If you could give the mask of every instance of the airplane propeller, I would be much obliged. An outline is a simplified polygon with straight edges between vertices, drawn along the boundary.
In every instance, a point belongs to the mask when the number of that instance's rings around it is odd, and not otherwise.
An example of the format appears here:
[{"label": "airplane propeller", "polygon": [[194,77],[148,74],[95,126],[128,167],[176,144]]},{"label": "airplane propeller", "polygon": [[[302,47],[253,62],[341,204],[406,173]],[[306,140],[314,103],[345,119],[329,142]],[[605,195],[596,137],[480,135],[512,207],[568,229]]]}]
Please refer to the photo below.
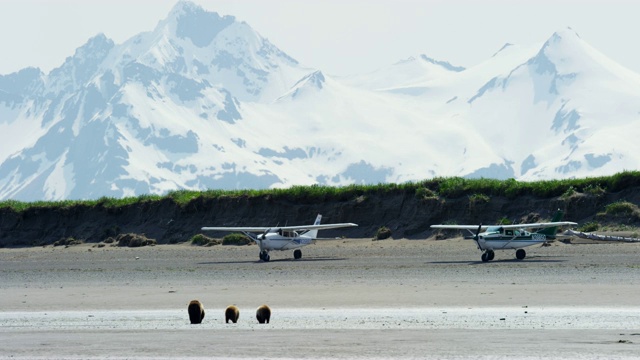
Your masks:
[{"label": "airplane propeller", "polygon": [[262,235],[261,234],[258,238],[263,240],[266,239],[266,234],[270,232],[271,228],[269,228],[265,230]]},{"label": "airplane propeller", "polygon": [[479,243],[479,235],[481,231],[482,225],[481,223],[478,227],[476,234],[475,233],[474,239],[476,242],[478,246],[480,246]]}]

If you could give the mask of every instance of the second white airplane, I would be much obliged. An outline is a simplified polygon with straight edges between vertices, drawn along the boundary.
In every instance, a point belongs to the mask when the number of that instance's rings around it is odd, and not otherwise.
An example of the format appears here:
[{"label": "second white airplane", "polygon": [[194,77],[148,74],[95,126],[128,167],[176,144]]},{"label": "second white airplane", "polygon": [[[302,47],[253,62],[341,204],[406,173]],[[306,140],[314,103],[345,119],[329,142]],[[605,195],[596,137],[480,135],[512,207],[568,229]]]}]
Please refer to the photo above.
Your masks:
[{"label": "second white airplane", "polygon": [[[562,211],[558,210],[552,222],[523,224],[501,225],[433,225],[430,228],[439,229],[448,229],[465,230],[469,231],[476,243],[478,248],[482,253],[481,260],[485,262],[493,260],[495,255],[494,250],[516,249],[516,258],[519,260],[525,259],[526,253],[523,248],[530,246],[544,243],[550,239],[555,239],[557,228],[563,226],[573,226],[578,224],[574,222],[559,221],[563,215]],[[531,232],[525,229],[538,229]],[[476,230],[475,235],[471,230]]]},{"label": "second white airplane", "polygon": [[267,263],[270,259],[269,251],[274,250],[288,250],[295,249],[293,254],[295,259],[299,259],[303,256],[300,248],[310,244],[317,238],[318,231],[322,229],[331,229],[358,226],[357,224],[351,223],[320,224],[322,216],[319,213],[313,225],[262,227],[202,227],[202,231],[218,231],[241,232],[257,243],[260,249],[259,258]]}]

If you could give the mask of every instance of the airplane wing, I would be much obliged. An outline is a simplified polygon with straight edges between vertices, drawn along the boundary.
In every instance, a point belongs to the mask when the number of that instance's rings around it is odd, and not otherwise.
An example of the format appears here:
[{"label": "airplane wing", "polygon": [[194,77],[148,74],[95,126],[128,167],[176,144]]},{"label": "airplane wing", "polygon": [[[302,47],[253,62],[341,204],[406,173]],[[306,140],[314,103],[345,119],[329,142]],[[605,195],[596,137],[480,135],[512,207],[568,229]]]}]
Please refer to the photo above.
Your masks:
[{"label": "airplane wing", "polygon": [[577,223],[564,221],[565,222],[556,222],[538,223],[520,224],[502,225],[498,225],[505,229],[512,229],[535,228],[541,228],[556,227],[563,226],[578,225]]},{"label": "airplane wing", "polygon": [[[558,222],[536,223],[519,224],[501,225],[481,225],[481,231],[485,230],[489,227],[501,227],[505,229],[512,229],[535,228],[544,228],[561,226],[578,225],[574,222],[564,222]],[[471,230],[477,230],[479,225],[432,225],[431,228],[438,229],[448,229]]]},{"label": "airplane wing", "polygon": [[351,223],[336,223],[334,224],[328,224],[310,225],[296,226],[292,226],[276,227],[277,229],[288,230],[313,230],[341,228],[346,227],[351,227],[358,226],[357,224]]},{"label": "airplane wing", "polygon": [[334,224],[304,225],[298,226],[291,226],[259,227],[202,227],[201,230],[206,231],[226,231],[255,232],[262,233],[269,230],[277,230],[279,229],[287,231],[323,229],[330,229],[348,227],[358,226],[357,224],[351,223],[336,223]]},{"label": "airplane wing", "polygon": [[201,230],[206,231],[228,231],[233,232],[237,231],[242,232],[255,232],[262,233],[266,231],[272,229],[269,227],[202,227]]},{"label": "airplane wing", "polygon": [[[449,229],[468,230],[477,230],[479,225],[431,225],[431,228],[438,229]],[[480,225],[481,229],[481,231],[485,230],[489,227],[492,226],[496,226],[494,225]]]}]

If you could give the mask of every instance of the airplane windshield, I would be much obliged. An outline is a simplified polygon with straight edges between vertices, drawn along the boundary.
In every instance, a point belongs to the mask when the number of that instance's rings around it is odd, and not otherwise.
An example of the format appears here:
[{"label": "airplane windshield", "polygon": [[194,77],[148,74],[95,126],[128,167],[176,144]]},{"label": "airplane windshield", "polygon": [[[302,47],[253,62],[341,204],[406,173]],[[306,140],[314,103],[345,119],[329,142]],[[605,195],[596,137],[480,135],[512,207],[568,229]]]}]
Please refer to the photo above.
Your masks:
[{"label": "airplane windshield", "polygon": [[486,231],[488,233],[493,233],[498,232],[498,233],[502,231],[502,227],[496,226],[490,226],[492,227],[488,227]]}]

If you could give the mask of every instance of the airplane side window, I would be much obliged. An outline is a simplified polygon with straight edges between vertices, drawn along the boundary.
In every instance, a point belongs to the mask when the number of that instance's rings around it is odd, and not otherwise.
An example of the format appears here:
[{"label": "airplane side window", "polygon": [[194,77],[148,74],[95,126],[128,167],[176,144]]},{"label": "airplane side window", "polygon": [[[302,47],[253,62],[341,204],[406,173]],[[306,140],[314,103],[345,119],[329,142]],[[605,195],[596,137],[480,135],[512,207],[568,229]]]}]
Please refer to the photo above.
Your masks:
[{"label": "airplane side window", "polygon": [[511,230],[506,230],[506,235],[513,235],[513,231]]}]

